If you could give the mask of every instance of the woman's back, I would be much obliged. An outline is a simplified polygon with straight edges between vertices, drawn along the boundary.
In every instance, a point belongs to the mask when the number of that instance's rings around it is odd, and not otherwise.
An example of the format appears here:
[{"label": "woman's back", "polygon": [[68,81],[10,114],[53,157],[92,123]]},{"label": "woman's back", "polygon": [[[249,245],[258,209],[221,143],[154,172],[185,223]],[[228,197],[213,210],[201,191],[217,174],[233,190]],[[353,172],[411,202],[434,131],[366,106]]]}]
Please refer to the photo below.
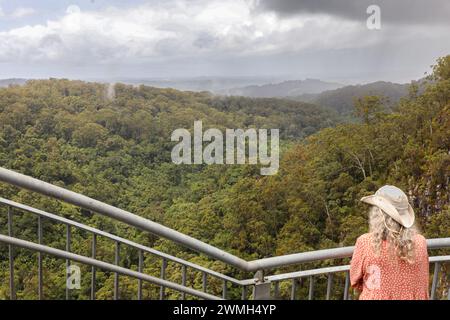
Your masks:
[{"label": "woman's back", "polygon": [[423,300],[428,299],[428,287],[429,265],[426,241],[424,237],[418,234],[414,237],[414,260],[409,262],[397,256],[386,240],[381,243],[379,255],[375,252],[373,244],[373,234],[367,233],[359,237],[356,243],[355,250],[352,259],[350,271],[350,278],[352,286],[361,291],[360,299],[375,299],[414,300]]}]

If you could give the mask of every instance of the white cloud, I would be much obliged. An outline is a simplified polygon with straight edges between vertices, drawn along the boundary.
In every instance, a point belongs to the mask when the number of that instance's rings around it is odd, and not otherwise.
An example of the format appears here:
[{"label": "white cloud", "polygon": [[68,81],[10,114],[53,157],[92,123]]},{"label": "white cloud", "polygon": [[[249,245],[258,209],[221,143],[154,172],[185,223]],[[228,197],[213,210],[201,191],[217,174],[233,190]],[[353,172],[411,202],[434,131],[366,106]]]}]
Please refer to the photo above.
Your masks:
[{"label": "white cloud", "polygon": [[66,10],[66,13],[70,14],[74,14],[82,12],[81,11],[81,9],[76,5],[69,5]]},{"label": "white cloud", "polygon": [[25,17],[31,15],[32,15],[36,12],[35,11],[33,8],[25,7],[18,7],[20,8],[16,8],[11,14],[11,17],[16,19]]},{"label": "white cloud", "polygon": [[[227,55],[238,56],[268,54],[282,52],[296,52],[306,49],[335,49],[369,45],[380,40],[377,36],[364,37],[367,31],[362,24],[352,21],[341,20],[325,15],[280,17],[273,13],[254,10],[255,1],[247,0],[212,1],[200,0],[189,2],[176,0],[160,2],[156,5],[147,5],[127,9],[110,7],[101,11],[81,11],[79,7],[73,5],[68,7],[65,14],[57,20],[48,21],[44,24],[31,25],[0,32],[0,61],[20,60],[35,61],[63,61],[68,62],[89,60],[96,63],[153,61],[181,57],[223,56]],[[18,17],[33,13],[30,9],[20,8],[14,13]]]},{"label": "white cloud", "polygon": [[3,17],[4,15],[2,8],[0,6],[0,17]]},{"label": "white cloud", "polygon": [[[435,55],[448,52],[450,36],[446,27],[428,26],[424,28],[413,26],[384,26],[377,32],[367,30],[365,21],[357,21],[325,14],[278,15],[272,12],[258,9],[253,0],[160,0],[149,5],[127,8],[110,7],[97,11],[84,11],[72,4],[60,17],[41,24],[31,25],[0,31],[0,61],[2,68],[9,67],[15,75],[21,66],[25,75],[38,68],[42,74],[51,74],[50,69],[56,73],[66,75],[65,70],[78,74],[97,74],[96,70],[104,70],[109,73],[150,74],[167,73],[189,75],[193,73],[208,74],[217,70],[217,74],[245,73],[249,74],[263,72],[270,74],[293,71],[318,70],[326,75],[353,72],[371,71],[382,72],[382,66],[386,64],[389,68],[403,66],[406,71],[414,67],[414,72],[420,74],[433,60]],[[410,52],[414,52],[410,60],[404,59]]]}]

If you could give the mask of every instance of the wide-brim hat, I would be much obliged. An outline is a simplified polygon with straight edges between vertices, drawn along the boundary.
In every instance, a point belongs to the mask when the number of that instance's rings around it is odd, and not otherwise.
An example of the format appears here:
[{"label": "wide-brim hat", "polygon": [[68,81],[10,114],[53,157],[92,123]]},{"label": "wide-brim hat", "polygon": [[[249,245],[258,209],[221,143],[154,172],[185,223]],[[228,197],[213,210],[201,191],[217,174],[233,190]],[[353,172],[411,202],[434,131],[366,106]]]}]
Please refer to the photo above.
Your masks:
[{"label": "wide-brim hat", "polygon": [[375,206],[382,210],[383,212],[387,214],[396,221],[406,228],[410,228],[414,224],[415,218],[414,210],[408,201],[408,198],[404,192],[400,189],[394,186],[389,185],[385,185],[376,191],[375,195],[366,196],[360,199],[361,201]]}]

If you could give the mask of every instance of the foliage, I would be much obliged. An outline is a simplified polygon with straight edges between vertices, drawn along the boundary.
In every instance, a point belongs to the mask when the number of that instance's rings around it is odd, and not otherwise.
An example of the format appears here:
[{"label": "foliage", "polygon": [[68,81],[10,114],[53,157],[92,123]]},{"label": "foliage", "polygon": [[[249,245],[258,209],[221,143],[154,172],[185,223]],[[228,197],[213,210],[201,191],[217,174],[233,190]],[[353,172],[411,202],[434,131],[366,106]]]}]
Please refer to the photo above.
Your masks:
[{"label": "foliage", "polygon": [[[434,69],[432,82],[421,92],[400,100],[391,113],[372,113],[374,109],[366,105],[375,101],[369,97],[359,106],[367,120],[362,123],[339,124],[325,111],[313,105],[277,99],[223,98],[204,93],[182,92],[174,90],[116,84],[114,101],[107,98],[105,85],[65,80],[30,81],[25,85],[0,89],[0,165],[95,198],[170,227],[247,259],[254,259],[277,255],[353,244],[356,238],[367,230],[366,207],[357,200],[385,184],[394,184],[405,190],[411,198],[424,234],[430,237],[450,237],[449,214],[450,123],[450,55],[440,59]],[[258,167],[247,165],[173,165],[170,160],[170,133],[180,126],[191,130],[194,120],[202,119],[205,127],[232,128],[262,127],[279,128],[283,140],[280,170],[276,176],[260,177]],[[99,228],[236,277],[250,276],[167,241],[139,231],[101,216],[9,186],[0,184],[0,192],[3,197],[34,206]],[[22,298],[36,298],[36,256],[29,252],[19,251],[17,255],[16,282],[21,284],[18,291]],[[64,298],[64,262],[46,257],[45,292],[46,298]],[[27,214],[14,213],[14,228],[22,238],[36,240],[33,218]],[[64,226],[47,223],[44,229],[44,243],[64,249]],[[8,297],[8,270],[7,247],[0,246],[0,298]],[[106,272],[98,272],[98,298],[111,298],[113,275]],[[74,250],[88,255],[90,248],[89,236],[74,233]],[[98,259],[113,261],[114,243],[104,240],[99,243]],[[137,269],[137,253],[129,248],[122,251],[120,264]],[[123,278],[121,290],[122,298],[133,298],[137,288],[137,281]],[[158,277],[161,260],[146,254],[145,272]],[[89,298],[89,271],[86,267],[82,281],[86,285],[75,298],[84,299]],[[181,271],[179,265],[168,265],[169,280],[181,282]],[[160,289],[147,283],[144,287],[144,297],[157,298]],[[201,289],[201,274],[189,273],[187,282]],[[0,208],[0,232],[5,233],[6,208]],[[220,294],[221,283],[211,278],[210,292]],[[240,292],[231,288],[230,295],[238,298]],[[168,292],[169,299],[179,297],[175,292]]]}]

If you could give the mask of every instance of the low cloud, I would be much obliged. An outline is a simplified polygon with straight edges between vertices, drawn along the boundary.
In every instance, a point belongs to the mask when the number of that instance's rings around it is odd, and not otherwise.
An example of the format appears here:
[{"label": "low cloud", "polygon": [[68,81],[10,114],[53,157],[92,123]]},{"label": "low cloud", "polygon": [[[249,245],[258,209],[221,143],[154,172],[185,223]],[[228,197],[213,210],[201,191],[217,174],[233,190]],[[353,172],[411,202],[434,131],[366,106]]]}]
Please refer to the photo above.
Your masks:
[{"label": "low cloud", "polygon": [[25,7],[20,7],[18,8],[17,8],[12,12],[10,16],[15,19],[17,19],[32,15],[36,12],[35,11],[33,8]]},{"label": "low cloud", "polygon": [[[282,52],[296,52],[308,49],[335,49],[370,45],[377,41],[377,37],[363,38],[366,31],[362,23],[351,21],[340,21],[325,15],[303,16],[299,18],[279,17],[271,12],[263,12],[256,10],[256,1],[232,0],[230,1],[195,1],[189,4],[179,1],[169,1],[156,6],[145,5],[137,8],[121,9],[111,7],[102,11],[82,11],[79,7],[72,5],[61,18],[49,21],[45,24],[31,25],[0,32],[0,60],[54,61],[59,60],[80,62],[86,60],[102,63],[155,60],[194,56],[242,56],[266,54],[276,54]],[[17,16],[29,14],[29,10],[16,11]]]},{"label": "low cloud", "polygon": [[406,24],[410,25],[421,24],[444,24],[449,25],[450,9],[450,1],[446,0],[375,0],[341,0],[337,1],[321,0],[260,0],[259,5],[260,10],[265,11],[269,10],[283,16],[290,16],[300,14],[326,14],[350,20],[360,20],[365,19],[366,8],[370,5],[375,4],[380,6],[384,22],[394,24]]},{"label": "low cloud", "polygon": [[[226,0],[154,0],[149,4],[119,7],[110,6],[90,11],[71,4],[59,16],[37,24],[26,23],[27,19],[17,20],[13,26],[0,32],[0,69],[3,75],[28,77],[29,74],[83,77],[87,74],[95,76],[100,73],[140,76],[245,75],[270,75],[295,74],[304,77],[338,78],[351,72],[358,79],[379,78],[388,72],[401,80],[421,76],[434,59],[450,51],[450,38],[447,21],[442,18],[447,12],[450,1],[431,0],[427,1],[409,0],[404,13],[400,4],[406,5],[406,0],[381,1],[382,30],[371,31],[366,28],[366,0],[325,1],[321,0]],[[18,16],[32,13],[22,10]],[[24,23],[19,28],[17,22]]]}]

